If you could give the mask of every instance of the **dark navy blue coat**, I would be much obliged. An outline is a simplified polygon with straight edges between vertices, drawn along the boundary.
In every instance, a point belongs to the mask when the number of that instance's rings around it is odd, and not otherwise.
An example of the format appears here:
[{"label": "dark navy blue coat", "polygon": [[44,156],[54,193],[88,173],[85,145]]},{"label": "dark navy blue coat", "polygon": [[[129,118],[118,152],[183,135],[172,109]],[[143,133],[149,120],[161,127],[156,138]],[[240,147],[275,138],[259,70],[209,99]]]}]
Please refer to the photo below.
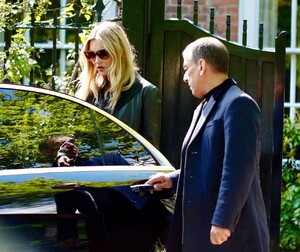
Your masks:
[{"label": "dark navy blue coat", "polygon": [[90,158],[82,158],[78,157],[75,162],[75,166],[94,166],[113,165],[129,165],[127,161],[124,159],[118,154],[106,154],[101,156]]},{"label": "dark navy blue coat", "polygon": [[[181,169],[172,173],[171,177],[177,188],[177,198],[173,223],[167,248],[167,252],[269,252],[269,236],[264,203],[259,178],[260,138],[260,109],[254,100],[238,88],[232,79],[228,79],[227,88],[212,94],[199,120],[200,105],[195,111],[192,122],[183,143],[181,157]],[[211,245],[210,240],[210,230],[212,224],[227,228],[233,232],[227,241],[221,245]]]}]

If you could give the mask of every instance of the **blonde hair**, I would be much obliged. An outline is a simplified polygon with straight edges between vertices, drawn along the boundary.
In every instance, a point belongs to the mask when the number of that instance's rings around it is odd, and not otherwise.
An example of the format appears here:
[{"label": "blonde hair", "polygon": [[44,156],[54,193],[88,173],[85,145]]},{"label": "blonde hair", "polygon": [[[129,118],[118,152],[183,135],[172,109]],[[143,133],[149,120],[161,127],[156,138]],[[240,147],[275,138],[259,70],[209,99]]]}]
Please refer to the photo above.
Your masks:
[{"label": "blonde hair", "polygon": [[89,44],[91,40],[97,40],[101,43],[103,47],[108,53],[112,59],[112,63],[108,70],[109,74],[108,78],[111,86],[110,93],[111,97],[110,100],[109,109],[113,110],[117,103],[122,91],[130,89],[135,79],[135,72],[137,71],[137,67],[135,63],[135,56],[133,47],[132,47],[124,30],[121,26],[114,22],[106,21],[95,24],[97,25],[92,30],[83,46],[79,56],[79,61],[82,68],[82,71],[79,77],[79,88],[75,95],[80,99],[87,100],[92,95],[98,101],[99,93],[105,81],[102,76],[97,73],[92,62],[85,57],[84,52],[89,50]]}]

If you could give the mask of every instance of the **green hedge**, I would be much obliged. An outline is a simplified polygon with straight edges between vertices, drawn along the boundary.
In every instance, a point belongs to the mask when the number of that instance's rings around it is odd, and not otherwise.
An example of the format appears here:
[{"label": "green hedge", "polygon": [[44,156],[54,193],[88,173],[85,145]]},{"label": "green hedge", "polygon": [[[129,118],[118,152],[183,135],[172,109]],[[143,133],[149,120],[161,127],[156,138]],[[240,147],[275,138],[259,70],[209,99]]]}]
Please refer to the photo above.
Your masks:
[{"label": "green hedge", "polygon": [[282,180],[281,203],[281,214],[280,237],[280,249],[284,251],[300,251],[300,119],[298,115],[295,120],[291,120],[286,116],[284,120],[283,143],[283,159]]}]

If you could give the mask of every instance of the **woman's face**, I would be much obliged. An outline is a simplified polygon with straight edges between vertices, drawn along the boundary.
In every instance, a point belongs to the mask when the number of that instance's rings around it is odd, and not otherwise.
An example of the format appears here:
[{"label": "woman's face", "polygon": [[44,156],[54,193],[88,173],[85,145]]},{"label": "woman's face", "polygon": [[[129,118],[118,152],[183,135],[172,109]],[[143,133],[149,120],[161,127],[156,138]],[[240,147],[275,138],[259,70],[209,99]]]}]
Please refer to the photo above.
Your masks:
[{"label": "woman's face", "polygon": [[105,79],[107,77],[109,73],[108,70],[112,63],[112,57],[105,51],[99,51],[104,49],[100,41],[98,40],[91,40],[89,43],[89,51],[91,54],[98,52],[99,52],[95,57],[95,54],[93,56],[90,60],[94,66],[97,73],[101,74]]}]

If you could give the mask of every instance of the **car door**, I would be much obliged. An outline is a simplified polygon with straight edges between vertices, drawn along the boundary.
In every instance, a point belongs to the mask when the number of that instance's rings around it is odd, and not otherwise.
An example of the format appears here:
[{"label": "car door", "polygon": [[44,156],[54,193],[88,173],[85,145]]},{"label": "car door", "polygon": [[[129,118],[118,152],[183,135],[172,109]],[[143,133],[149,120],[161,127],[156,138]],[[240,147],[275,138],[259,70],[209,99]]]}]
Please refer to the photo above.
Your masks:
[{"label": "car door", "polygon": [[[96,107],[90,104],[70,96],[53,91],[20,85],[0,84],[0,245],[0,251],[58,251],[56,243],[56,207],[53,196],[61,191],[72,190],[74,186],[103,187],[127,187],[134,182],[145,179],[158,172],[169,172],[175,169],[160,152],[140,135],[120,121]],[[67,167],[58,167],[54,160],[58,150],[67,140],[75,144],[79,154],[74,165]],[[78,224],[80,235],[84,237],[84,225],[82,221]],[[51,146],[48,141],[55,139]],[[78,218],[82,218],[79,213]],[[172,208],[172,204],[168,207]]]}]

